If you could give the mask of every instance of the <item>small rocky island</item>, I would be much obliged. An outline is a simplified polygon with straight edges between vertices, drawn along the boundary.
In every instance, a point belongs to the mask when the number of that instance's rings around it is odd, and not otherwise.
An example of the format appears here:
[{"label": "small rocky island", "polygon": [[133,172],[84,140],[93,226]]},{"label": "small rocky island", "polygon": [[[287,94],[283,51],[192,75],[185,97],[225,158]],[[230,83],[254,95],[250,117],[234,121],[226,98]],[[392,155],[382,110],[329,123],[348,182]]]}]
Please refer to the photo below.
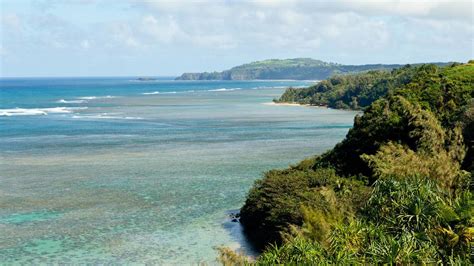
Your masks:
[{"label": "small rocky island", "polygon": [[152,81],[156,80],[156,78],[150,77],[140,77],[135,80],[142,81]]}]

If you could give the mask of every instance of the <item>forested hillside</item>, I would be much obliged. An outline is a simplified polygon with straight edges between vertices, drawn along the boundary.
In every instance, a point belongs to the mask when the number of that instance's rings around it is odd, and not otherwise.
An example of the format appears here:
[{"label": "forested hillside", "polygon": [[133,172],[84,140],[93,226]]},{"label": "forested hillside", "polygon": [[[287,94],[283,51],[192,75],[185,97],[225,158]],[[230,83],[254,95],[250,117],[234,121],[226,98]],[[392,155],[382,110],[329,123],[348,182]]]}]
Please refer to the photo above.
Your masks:
[{"label": "forested hillside", "polygon": [[430,71],[435,65],[427,65],[415,66],[407,65],[401,68],[395,69],[388,71],[370,71],[365,73],[342,75],[337,75],[322,81],[315,85],[305,88],[288,88],[280,98],[275,100],[275,102],[286,102],[315,105],[316,106],[327,106],[332,108],[345,109],[363,109],[376,100],[411,82],[416,78],[423,78],[424,73]]},{"label": "forested hillside", "polygon": [[[392,64],[388,65],[382,64],[352,65],[345,65],[325,62],[308,58],[296,58],[294,59],[273,59],[254,62],[237,66],[225,71],[219,72],[187,73],[182,74],[177,80],[229,80],[282,79],[305,80],[318,80],[325,79],[333,75],[340,74],[344,74],[362,72],[372,70],[389,70],[402,67],[403,65]],[[447,63],[436,63],[440,65],[444,65]]]},{"label": "forested hillside", "polygon": [[[245,204],[241,210],[241,221],[248,235],[266,251],[253,264],[313,264],[317,263],[340,264],[376,264],[380,263],[399,264],[415,263],[472,264],[472,251],[474,236],[474,199],[473,195],[474,159],[474,61],[469,63],[441,68],[434,65],[408,67],[390,72],[373,72],[329,79],[311,89],[314,93],[310,98],[310,102],[334,95],[346,104],[343,95],[350,95],[359,107],[365,107],[364,114],[355,118],[354,125],[344,140],[333,149],[320,156],[309,158],[285,170],[272,170],[266,173],[263,179],[257,181],[249,193]],[[248,259],[224,249],[221,253],[221,262],[250,263]],[[324,104],[331,105],[331,99]]]}]

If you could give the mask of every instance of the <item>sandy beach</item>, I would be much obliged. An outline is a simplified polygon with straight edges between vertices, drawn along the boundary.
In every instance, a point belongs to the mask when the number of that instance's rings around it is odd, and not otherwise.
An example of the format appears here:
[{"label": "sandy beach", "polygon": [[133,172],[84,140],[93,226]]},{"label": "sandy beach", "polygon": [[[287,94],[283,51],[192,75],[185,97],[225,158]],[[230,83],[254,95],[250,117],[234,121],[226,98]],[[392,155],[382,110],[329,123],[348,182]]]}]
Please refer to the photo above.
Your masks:
[{"label": "sandy beach", "polygon": [[287,106],[310,106],[309,104],[305,104],[291,103],[280,103],[272,102],[268,102],[266,103],[262,103],[265,105],[270,105]]},{"label": "sandy beach", "polygon": [[323,106],[317,106],[308,104],[290,103],[280,103],[272,102],[268,102],[266,103],[262,103],[265,105],[285,106],[297,106],[308,107],[323,108],[327,108],[329,107]]}]

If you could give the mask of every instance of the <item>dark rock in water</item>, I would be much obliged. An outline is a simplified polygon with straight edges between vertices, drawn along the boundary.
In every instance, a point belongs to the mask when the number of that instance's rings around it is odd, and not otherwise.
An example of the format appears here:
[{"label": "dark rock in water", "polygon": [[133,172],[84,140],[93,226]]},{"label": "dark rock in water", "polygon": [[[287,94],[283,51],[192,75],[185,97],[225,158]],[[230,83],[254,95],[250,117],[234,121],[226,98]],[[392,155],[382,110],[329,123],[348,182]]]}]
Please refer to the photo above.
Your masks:
[{"label": "dark rock in water", "polygon": [[233,211],[228,211],[227,213],[232,223],[233,222],[240,222],[240,214],[239,210],[231,210]]},{"label": "dark rock in water", "polygon": [[136,79],[139,81],[152,81],[157,79],[150,77],[149,77],[140,77]]}]

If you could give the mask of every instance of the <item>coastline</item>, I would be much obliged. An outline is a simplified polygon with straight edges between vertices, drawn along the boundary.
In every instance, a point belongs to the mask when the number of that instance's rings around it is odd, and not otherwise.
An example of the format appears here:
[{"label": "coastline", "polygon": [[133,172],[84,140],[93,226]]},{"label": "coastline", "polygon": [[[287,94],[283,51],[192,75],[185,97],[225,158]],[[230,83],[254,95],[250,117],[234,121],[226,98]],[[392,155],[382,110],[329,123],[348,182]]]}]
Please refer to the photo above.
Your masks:
[{"label": "coastline", "polygon": [[291,103],[285,103],[269,102],[265,102],[267,103],[262,103],[263,105],[267,105],[284,106],[293,106],[310,107],[323,108],[328,109],[328,107],[326,106],[319,106],[307,104]]}]

